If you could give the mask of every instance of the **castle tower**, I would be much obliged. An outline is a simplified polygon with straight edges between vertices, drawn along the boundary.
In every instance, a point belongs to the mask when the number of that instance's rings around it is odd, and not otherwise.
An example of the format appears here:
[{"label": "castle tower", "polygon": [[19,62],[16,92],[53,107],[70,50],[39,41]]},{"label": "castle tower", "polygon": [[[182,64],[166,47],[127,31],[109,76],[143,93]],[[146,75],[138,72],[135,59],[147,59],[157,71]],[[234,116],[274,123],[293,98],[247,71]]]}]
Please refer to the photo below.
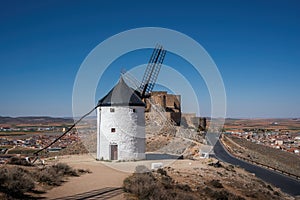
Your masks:
[{"label": "castle tower", "polygon": [[121,76],[119,81],[111,91],[98,102],[99,107],[97,109],[97,159],[112,160],[138,160],[145,159],[145,104],[135,92],[134,90],[127,85]]}]

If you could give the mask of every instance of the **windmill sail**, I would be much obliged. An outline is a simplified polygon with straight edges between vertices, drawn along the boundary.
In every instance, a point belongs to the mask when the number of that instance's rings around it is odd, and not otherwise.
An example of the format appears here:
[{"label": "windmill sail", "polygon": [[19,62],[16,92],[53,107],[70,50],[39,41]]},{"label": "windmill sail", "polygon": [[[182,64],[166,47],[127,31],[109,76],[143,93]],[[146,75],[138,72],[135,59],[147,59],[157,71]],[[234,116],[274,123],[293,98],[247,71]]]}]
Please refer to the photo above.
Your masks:
[{"label": "windmill sail", "polygon": [[144,98],[148,96],[151,92],[153,89],[156,81],[162,64],[166,53],[166,50],[164,50],[162,45],[157,45],[153,52],[146,69],[145,73],[143,77],[142,82],[139,88],[139,92],[141,93],[141,98]]}]

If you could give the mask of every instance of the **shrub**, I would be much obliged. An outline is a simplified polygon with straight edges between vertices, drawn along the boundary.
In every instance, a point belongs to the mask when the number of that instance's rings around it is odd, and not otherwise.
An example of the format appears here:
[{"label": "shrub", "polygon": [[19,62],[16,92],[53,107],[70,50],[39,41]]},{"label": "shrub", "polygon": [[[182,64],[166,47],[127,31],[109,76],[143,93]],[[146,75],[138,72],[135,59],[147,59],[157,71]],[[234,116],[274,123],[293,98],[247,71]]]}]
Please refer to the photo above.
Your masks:
[{"label": "shrub", "polygon": [[46,183],[47,185],[60,186],[63,181],[64,176],[79,176],[78,172],[66,164],[62,163],[58,163],[58,164],[47,167],[41,170],[37,173],[37,178],[38,182],[42,183]]},{"label": "shrub", "polygon": [[279,196],[280,196],[280,193],[278,191],[274,191],[274,195]]},{"label": "shrub", "polygon": [[11,157],[8,162],[8,164],[17,165],[28,166],[32,166],[32,164],[26,161],[26,159],[18,157]]},{"label": "shrub", "polygon": [[[137,199],[146,200],[180,200],[184,199],[193,200],[199,199],[196,194],[193,193],[191,189],[188,185],[175,185],[173,179],[168,175],[166,171],[162,169],[155,172],[156,174],[150,172],[146,173],[135,173],[129,177],[125,179],[123,183],[123,187],[125,192],[133,194]],[[128,199],[133,199],[132,196],[129,196]]]},{"label": "shrub", "polygon": [[209,184],[216,188],[223,188],[223,185],[218,181],[220,180],[217,180],[213,179],[213,180],[209,182]]},{"label": "shrub", "polygon": [[41,183],[44,183],[48,185],[57,186],[61,185],[61,184],[63,181],[63,174],[55,172],[57,171],[52,168],[53,167],[48,167],[43,169],[36,174],[37,176],[37,181]]},{"label": "shrub", "polygon": [[158,173],[165,176],[167,175],[167,173],[164,169],[160,168],[158,170],[157,168],[157,173]]},{"label": "shrub", "polygon": [[57,173],[62,173],[63,175],[74,176],[79,176],[76,170],[75,170],[68,165],[63,163],[58,163],[58,164],[51,166]]},{"label": "shrub", "polygon": [[5,193],[11,196],[15,196],[16,197],[21,196],[26,192],[31,191],[34,187],[34,182],[30,175],[28,171],[18,167],[11,168],[3,167],[4,168],[0,168],[0,190]]},{"label": "shrub", "polygon": [[77,170],[79,174],[92,173],[89,169],[79,169]]},{"label": "shrub", "polygon": [[[42,169],[31,167],[30,166],[30,170],[25,169],[25,167],[13,166],[6,166],[0,167],[0,199],[26,199],[30,196],[25,196],[24,193],[29,192],[33,190],[35,186],[35,182],[44,183],[48,185],[57,186],[61,185],[65,176],[78,176],[78,174],[87,173],[91,172],[88,170],[75,170],[66,164],[58,163],[57,165],[49,166]],[[12,159],[14,163],[19,163],[20,159]]]},{"label": "shrub", "polygon": [[138,196],[139,199],[148,199],[156,188],[157,186],[156,181],[152,173],[136,173],[129,177],[124,180],[124,184],[123,185],[124,187],[124,191],[127,192],[132,193]]},{"label": "shrub", "polygon": [[186,192],[191,192],[192,191],[189,185],[185,184],[178,184],[175,186],[181,190],[185,191]]},{"label": "shrub", "polygon": [[229,195],[230,195],[228,192],[223,190],[224,191],[214,191],[213,195],[212,196],[213,198],[221,200],[225,200],[229,199]]}]

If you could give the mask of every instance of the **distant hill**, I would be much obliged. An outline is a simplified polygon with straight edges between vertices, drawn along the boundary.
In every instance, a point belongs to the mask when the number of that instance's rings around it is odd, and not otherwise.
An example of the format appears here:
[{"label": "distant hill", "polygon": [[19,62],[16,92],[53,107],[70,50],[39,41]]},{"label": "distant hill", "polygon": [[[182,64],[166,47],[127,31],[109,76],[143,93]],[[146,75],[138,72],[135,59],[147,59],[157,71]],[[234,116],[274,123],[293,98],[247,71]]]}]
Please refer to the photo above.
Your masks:
[{"label": "distant hill", "polygon": [[20,124],[35,125],[40,125],[59,124],[69,124],[74,122],[72,118],[56,118],[52,117],[40,116],[34,117],[36,116],[20,117],[4,117],[0,116],[0,124],[5,125],[16,125]]}]

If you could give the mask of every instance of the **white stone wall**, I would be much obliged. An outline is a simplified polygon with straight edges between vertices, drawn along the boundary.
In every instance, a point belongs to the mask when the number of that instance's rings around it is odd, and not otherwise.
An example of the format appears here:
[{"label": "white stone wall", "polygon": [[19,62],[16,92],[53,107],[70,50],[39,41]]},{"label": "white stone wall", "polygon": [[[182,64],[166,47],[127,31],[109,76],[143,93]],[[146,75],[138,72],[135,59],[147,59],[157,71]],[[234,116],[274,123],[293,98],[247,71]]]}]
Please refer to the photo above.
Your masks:
[{"label": "white stone wall", "polygon": [[[102,107],[97,109],[97,117],[98,115],[97,124],[97,159],[111,160],[110,145],[114,144],[118,145],[118,160],[136,160],[145,159],[145,120],[144,107],[131,106],[129,107],[114,106],[110,107]],[[115,128],[115,132],[111,132],[111,128]],[[114,112],[109,111],[113,107]],[[133,112],[129,109],[135,109],[135,112]]]}]

